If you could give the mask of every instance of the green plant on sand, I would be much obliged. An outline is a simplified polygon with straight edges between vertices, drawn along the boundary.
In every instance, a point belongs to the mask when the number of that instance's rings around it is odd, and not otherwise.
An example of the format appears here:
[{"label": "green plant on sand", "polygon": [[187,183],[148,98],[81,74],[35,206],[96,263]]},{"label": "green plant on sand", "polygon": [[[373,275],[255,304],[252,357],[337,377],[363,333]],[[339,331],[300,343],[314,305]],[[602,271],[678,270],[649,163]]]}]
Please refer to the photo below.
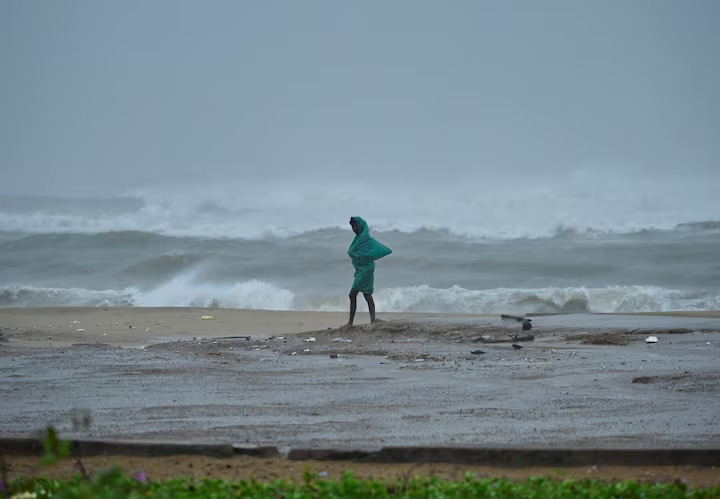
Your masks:
[{"label": "green plant on sand", "polygon": [[455,482],[429,477],[419,477],[388,482],[357,479],[347,470],[339,480],[318,479],[307,472],[303,483],[291,483],[281,480],[265,483],[252,480],[230,481],[207,478],[198,481],[187,478],[172,479],[159,482],[143,482],[125,474],[117,468],[102,471],[87,479],[77,475],[65,481],[42,478],[10,482],[10,494],[29,493],[28,497],[90,498],[141,497],[172,498],[228,497],[269,498],[288,497],[297,498],[365,498],[369,497],[384,498],[401,497],[416,498],[473,497],[514,498],[702,498],[714,498],[720,496],[720,486],[710,489],[691,489],[684,483],[651,484],[628,481],[608,483],[591,480],[554,480],[543,477],[532,478],[519,482],[502,479],[478,479],[469,473],[464,480]]},{"label": "green plant on sand", "polygon": [[[670,483],[642,483],[634,481],[604,482],[593,480],[562,480],[540,477],[519,481],[496,478],[478,479],[473,473],[467,473],[462,481],[443,480],[433,477],[404,477],[393,480],[358,479],[348,469],[339,480],[324,479],[309,471],[304,472],[302,483],[293,483],[282,480],[271,482],[259,482],[253,479],[236,481],[206,478],[200,480],[184,477],[155,482],[148,479],[143,471],[129,475],[116,467],[88,474],[78,459],[81,471],[64,480],[44,477],[7,479],[7,467],[3,466],[0,494],[13,498],[89,498],[98,499],[127,497],[132,498],[148,497],[165,498],[243,497],[254,498],[389,498],[398,497],[413,498],[476,497],[513,498],[720,498],[720,484],[714,487],[692,489],[680,480]],[[44,455],[41,462],[48,467],[70,456],[71,448],[70,442],[62,441],[53,427],[48,427],[43,441]]]}]

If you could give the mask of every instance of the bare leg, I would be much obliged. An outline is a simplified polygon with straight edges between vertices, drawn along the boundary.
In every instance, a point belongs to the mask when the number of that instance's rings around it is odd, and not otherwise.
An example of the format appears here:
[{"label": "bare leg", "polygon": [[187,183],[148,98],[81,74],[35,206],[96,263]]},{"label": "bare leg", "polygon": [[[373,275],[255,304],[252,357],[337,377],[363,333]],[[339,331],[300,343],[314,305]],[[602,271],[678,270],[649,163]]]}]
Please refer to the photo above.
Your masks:
[{"label": "bare leg", "polygon": [[367,303],[370,316],[371,323],[372,323],[376,322],[375,309],[374,298],[373,300],[372,294],[366,293],[364,293],[364,296]]},{"label": "bare leg", "polygon": [[349,320],[347,324],[342,327],[353,327],[354,317],[356,312],[357,304],[357,297],[358,291],[352,288],[349,295],[350,303],[350,309]]}]

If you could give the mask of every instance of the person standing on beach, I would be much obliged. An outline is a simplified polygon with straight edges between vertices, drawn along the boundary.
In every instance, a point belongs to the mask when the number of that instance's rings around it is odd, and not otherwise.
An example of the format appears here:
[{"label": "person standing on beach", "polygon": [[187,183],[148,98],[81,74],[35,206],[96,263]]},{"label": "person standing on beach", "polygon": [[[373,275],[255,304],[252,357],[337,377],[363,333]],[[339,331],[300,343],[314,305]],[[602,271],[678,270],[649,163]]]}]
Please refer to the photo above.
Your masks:
[{"label": "person standing on beach", "polygon": [[372,296],[374,284],[374,277],[375,261],[392,253],[390,249],[369,236],[369,229],[365,220],[360,217],[350,217],[350,224],[355,234],[356,234],[348,250],[348,254],[355,269],[354,280],[349,296],[350,300],[349,322],[343,328],[352,327],[357,306],[357,294],[362,292],[368,305],[371,323],[376,322],[374,301]]}]

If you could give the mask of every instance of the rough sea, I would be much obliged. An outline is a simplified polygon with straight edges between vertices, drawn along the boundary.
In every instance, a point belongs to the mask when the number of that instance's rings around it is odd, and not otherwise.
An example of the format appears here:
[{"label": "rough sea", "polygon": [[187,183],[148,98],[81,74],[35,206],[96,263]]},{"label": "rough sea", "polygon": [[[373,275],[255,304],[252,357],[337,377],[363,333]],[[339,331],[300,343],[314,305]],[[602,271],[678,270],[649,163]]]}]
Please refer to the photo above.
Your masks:
[{"label": "rough sea", "polygon": [[348,224],[349,216],[360,215],[370,224],[371,235],[392,249],[393,254],[377,262],[374,293],[378,311],[484,313],[575,312],[624,312],[720,309],[720,204],[712,181],[621,182],[578,176],[541,183],[470,184],[447,191],[440,184],[422,189],[378,185],[350,186],[342,183],[332,186],[254,184],[149,188],[108,196],[0,196],[0,307],[83,306],[111,307],[204,306],[281,310],[346,310],[354,271],[346,252],[354,234]]}]

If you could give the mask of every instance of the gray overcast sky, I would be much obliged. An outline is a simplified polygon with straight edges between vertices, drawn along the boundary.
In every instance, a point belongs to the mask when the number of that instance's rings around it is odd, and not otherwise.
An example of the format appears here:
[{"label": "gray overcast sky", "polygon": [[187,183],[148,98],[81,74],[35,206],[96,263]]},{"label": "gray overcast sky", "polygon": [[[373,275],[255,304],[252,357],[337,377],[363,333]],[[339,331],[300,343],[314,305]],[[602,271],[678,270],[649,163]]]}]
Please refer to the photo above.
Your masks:
[{"label": "gray overcast sky", "polygon": [[718,172],[720,160],[720,0],[480,1],[203,1],[3,0],[0,4],[0,158],[3,193],[121,190],[142,184],[213,176],[233,182],[246,177],[349,175],[361,172],[419,179],[451,178],[451,174],[496,177],[506,174],[565,172],[580,166],[627,168],[661,172]]}]

